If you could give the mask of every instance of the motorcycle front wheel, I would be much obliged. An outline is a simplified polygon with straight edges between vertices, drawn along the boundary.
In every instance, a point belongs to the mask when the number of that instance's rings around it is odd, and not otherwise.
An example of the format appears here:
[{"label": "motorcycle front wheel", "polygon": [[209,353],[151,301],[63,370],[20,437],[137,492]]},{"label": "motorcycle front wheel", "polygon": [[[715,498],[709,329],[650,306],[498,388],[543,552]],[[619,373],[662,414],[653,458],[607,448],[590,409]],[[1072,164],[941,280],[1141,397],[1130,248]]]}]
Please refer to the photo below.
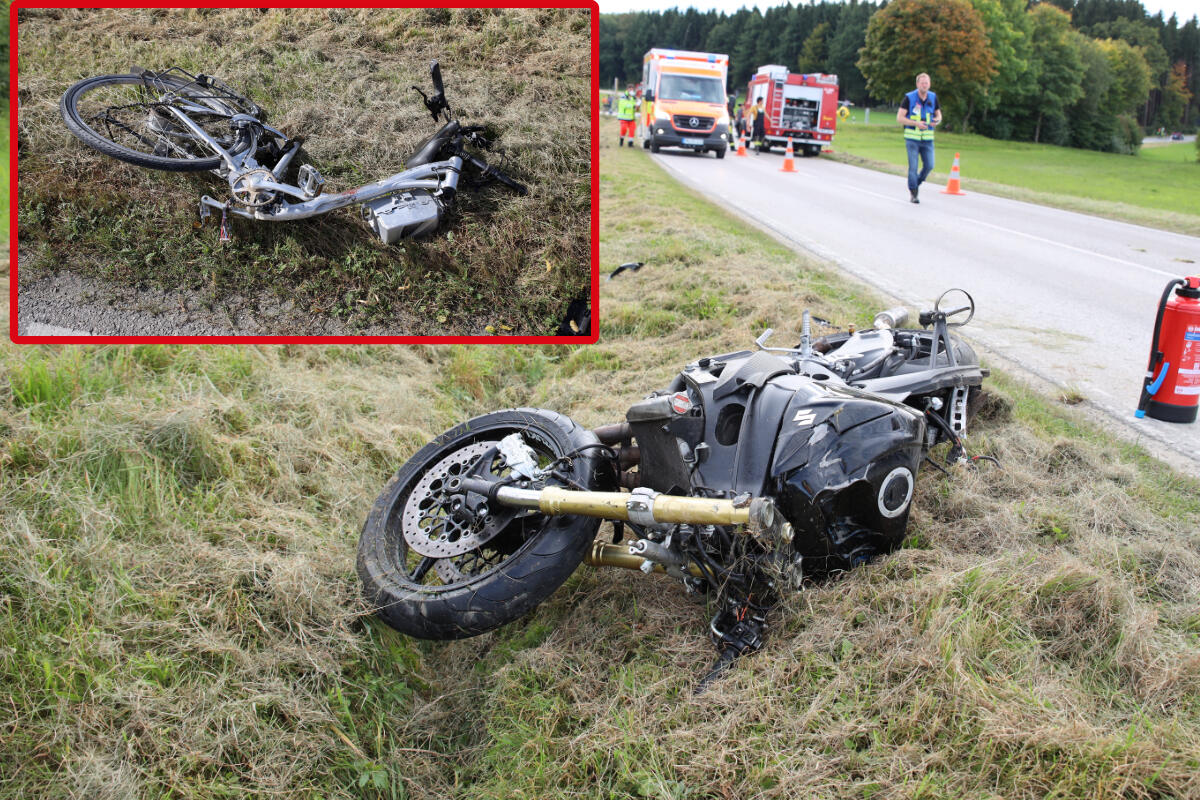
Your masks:
[{"label": "motorcycle front wheel", "polygon": [[[481,415],[446,432],[417,452],[392,478],[374,504],[362,529],[356,566],[368,601],[381,619],[396,630],[418,638],[441,640],[464,638],[487,632],[529,613],[569,577],[582,560],[598,529],[599,519],[574,516],[550,517],[537,512],[489,508],[486,519],[467,520],[455,515],[447,485],[451,478],[482,469],[497,478],[510,475],[496,448],[502,438],[518,432],[535,453],[541,468],[558,461],[557,475],[546,484],[594,488],[601,474],[598,441],[594,434],[559,413],[537,409],[514,409]],[[488,524],[502,529],[489,533]]]}]

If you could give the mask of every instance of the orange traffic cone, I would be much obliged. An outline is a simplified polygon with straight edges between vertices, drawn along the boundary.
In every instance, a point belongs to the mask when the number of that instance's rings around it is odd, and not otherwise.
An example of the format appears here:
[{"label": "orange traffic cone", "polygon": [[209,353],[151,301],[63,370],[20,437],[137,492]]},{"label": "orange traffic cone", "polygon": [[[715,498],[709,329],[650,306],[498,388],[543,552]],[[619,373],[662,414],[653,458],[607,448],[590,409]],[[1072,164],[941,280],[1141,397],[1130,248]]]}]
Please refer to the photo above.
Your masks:
[{"label": "orange traffic cone", "polygon": [[746,157],[747,153],[745,143],[745,135],[743,134],[739,140],[738,148],[736,154],[738,156]]},{"label": "orange traffic cone", "polygon": [[960,154],[956,153],[954,159],[949,180],[945,189],[940,193],[955,195],[965,195],[966,193],[961,190],[960,179]]},{"label": "orange traffic cone", "polygon": [[781,172],[790,172],[794,173],[798,171],[795,165],[792,139],[789,135],[788,139],[788,143],[783,164],[781,168]]}]

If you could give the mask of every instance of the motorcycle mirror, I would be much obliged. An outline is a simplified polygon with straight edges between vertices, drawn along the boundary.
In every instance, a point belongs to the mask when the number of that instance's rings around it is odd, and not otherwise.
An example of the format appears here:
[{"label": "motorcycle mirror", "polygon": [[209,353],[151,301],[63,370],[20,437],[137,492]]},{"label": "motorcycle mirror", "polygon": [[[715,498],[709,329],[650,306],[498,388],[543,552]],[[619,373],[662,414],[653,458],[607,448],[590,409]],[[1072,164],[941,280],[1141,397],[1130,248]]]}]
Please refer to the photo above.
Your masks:
[{"label": "motorcycle mirror", "polygon": [[768,339],[773,333],[773,329],[767,328],[755,341],[756,345],[761,348],[764,348],[765,344]]},{"label": "motorcycle mirror", "polygon": [[444,93],[444,89],[442,79],[440,68],[437,60],[432,60],[430,66],[431,79],[436,92],[440,94]]}]

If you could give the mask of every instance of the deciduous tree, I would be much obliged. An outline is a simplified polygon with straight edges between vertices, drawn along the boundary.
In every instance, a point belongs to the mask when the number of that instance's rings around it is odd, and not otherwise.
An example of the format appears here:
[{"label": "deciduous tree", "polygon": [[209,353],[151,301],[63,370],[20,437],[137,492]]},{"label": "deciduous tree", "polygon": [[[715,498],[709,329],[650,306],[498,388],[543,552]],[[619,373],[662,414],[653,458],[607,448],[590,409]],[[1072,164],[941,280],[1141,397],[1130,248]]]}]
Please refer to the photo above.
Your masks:
[{"label": "deciduous tree", "polygon": [[1119,114],[1132,112],[1144,103],[1151,86],[1151,69],[1144,58],[1142,50],[1118,39],[1106,39],[1099,42],[1109,61],[1114,80],[1106,100],[1111,113]]},{"label": "deciduous tree", "polygon": [[1174,64],[1170,72],[1164,91],[1160,114],[1164,124],[1173,127],[1178,126],[1183,117],[1183,113],[1191,99],[1192,95],[1188,88],[1188,75],[1186,62],[1180,61]]},{"label": "deciduous tree", "polygon": [[1069,16],[1062,10],[1046,2],[1031,8],[1031,40],[1033,51],[1031,67],[1034,71],[1039,90],[1035,97],[1033,142],[1041,142],[1043,130],[1048,124],[1057,134],[1048,138],[1055,144],[1064,144],[1069,136],[1065,110],[1082,97],[1082,79],[1085,71],[1075,32],[1071,30]]},{"label": "deciduous tree", "polygon": [[980,102],[996,71],[996,61],[979,14],[967,0],[895,0],[871,17],[858,65],[867,81],[867,88],[874,97],[893,102],[912,89],[917,73],[927,72],[943,106],[947,122],[965,130],[970,112]]}]

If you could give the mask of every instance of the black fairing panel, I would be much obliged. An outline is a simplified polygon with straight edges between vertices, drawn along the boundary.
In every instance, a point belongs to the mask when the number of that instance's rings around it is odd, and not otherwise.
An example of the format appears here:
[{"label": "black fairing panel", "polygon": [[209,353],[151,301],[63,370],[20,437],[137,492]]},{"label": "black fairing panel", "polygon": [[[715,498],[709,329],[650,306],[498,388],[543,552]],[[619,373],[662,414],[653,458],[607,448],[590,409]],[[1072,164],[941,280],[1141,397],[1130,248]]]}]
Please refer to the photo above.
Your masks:
[{"label": "black fairing panel", "polygon": [[[793,550],[803,557],[805,574],[819,574],[850,567],[897,546],[903,538],[926,433],[923,415],[909,407],[848,386],[834,375],[798,375],[793,365],[768,353],[739,352],[704,360],[686,368],[665,392],[638,402],[626,414],[640,447],[642,482],[658,491],[687,493],[699,489],[773,497],[794,529]],[[676,410],[672,398],[687,398]]]},{"label": "black fairing panel", "polygon": [[[807,399],[797,396],[786,412],[771,469],[778,503],[794,529],[793,549],[805,558],[805,573],[816,574],[847,568],[896,547],[903,538],[911,505],[911,493],[923,451],[926,424],[919,413],[902,405],[834,391],[819,399]],[[908,498],[885,517],[881,491],[908,484]]]},{"label": "black fairing panel", "polygon": [[684,383],[703,405],[705,457],[698,465],[693,478],[694,485],[739,493],[748,492],[757,496],[768,492],[768,477],[781,422],[787,409],[798,394],[807,397],[824,392],[811,381],[793,373],[785,362],[760,352],[742,361],[732,361],[717,380],[701,371],[684,372]]},{"label": "black fairing panel", "polygon": [[406,168],[410,168],[423,165],[438,160],[437,156],[442,149],[453,137],[459,131],[460,125],[458,121],[451,121],[445,125],[422,144],[414,155],[407,161]]}]

